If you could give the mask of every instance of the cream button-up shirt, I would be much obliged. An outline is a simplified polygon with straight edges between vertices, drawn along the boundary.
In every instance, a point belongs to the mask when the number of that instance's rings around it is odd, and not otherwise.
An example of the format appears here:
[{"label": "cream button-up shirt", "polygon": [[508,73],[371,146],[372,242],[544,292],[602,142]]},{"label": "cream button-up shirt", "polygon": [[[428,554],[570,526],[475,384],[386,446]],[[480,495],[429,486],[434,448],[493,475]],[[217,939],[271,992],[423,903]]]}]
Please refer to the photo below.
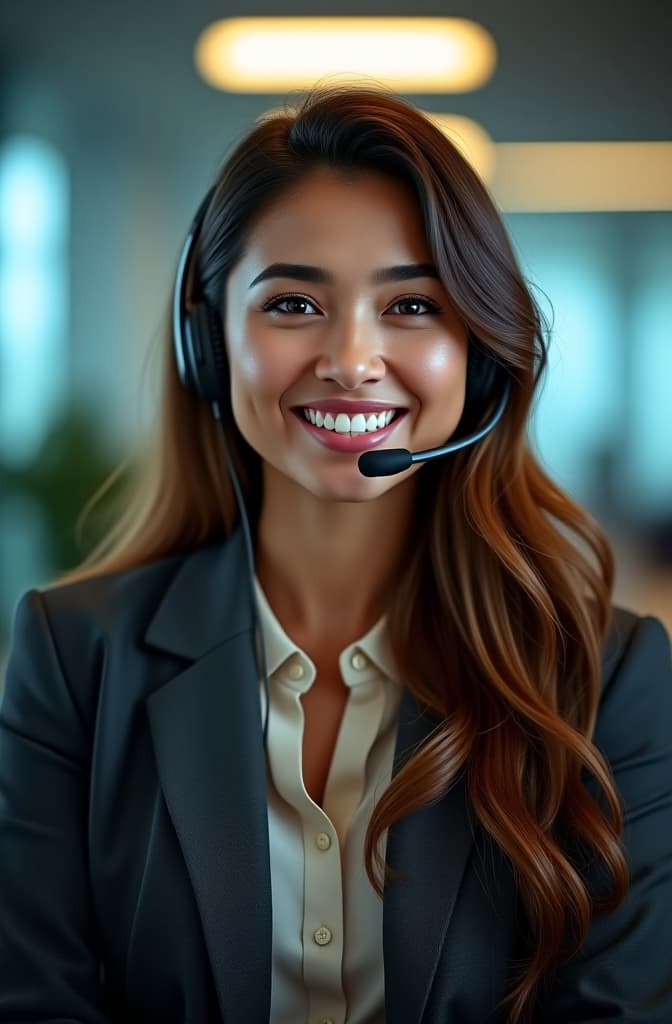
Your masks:
[{"label": "cream button-up shirt", "polygon": [[[271,1024],[385,1024],[382,926],[383,906],[369,882],[364,866],[364,837],[374,804],[390,783],[403,685],[399,680],[388,643],[384,616],[363,636],[341,651],[339,665],[343,681],[350,689],[325,788],[322,809],[307,794],[302,777],[303,709],[299,698],[316,680],[316,667],[309,657],[286,635],[255,576],[255,585],[269,679],[270,706],[268,728],[267,790],[273,914]],[[264,683],[260,678],[262,725],[266,706]]]}]

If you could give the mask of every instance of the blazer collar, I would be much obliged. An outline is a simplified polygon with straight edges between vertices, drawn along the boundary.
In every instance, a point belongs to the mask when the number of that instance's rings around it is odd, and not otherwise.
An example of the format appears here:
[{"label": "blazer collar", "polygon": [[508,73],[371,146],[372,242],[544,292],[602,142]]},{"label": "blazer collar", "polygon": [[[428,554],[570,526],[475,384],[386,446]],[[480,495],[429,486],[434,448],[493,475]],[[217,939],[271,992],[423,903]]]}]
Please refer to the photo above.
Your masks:
[{"label": "blazer collar", "polygon": [[[272,959],[271,887],[266,792],[266,774],[258,675],[254,653],[251,595],[242,531],[238,528],[227,540],[197,549],[185,557],[151,620],[145,638],[149,645],[191,660],[191,664],[147,697],[146,706],[162,789],[184,855],[198,905],[223,1021],[269,1020]],[[442,799],[407,816],[389,830],[386,853],[387,861],[403,878],[388,885],[384,889],[383,934],[387,1023],[420,1024],[474,839],[461,777]],[[393,777],[438,723],[405,688],[401,706],[393,766]],[[449,979],[444,994],[459,982]],[[232,929],[231,922],[245,922],[245,927]]]},{"label": "blazer collar", "polygon": [[253,621],[247,562],[243,535],[240,527],[228,538],[196,549],[185,557],[168,587],[146,631],[145,640],[150,646],[191,659],[199,658],[233,637],[251,630]]}]

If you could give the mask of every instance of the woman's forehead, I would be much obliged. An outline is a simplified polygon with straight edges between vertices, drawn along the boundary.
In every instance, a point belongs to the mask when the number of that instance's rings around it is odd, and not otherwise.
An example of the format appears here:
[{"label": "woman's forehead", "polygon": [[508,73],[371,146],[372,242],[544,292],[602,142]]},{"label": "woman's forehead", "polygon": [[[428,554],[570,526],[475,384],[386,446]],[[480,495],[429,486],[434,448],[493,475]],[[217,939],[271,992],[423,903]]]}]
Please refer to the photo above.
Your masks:
[{"label": "woman's forehead", "polygon": [[247,235],[246,260],[265,263],[283,262],[331,264],[340,251],[365,266],[371,262],[377,268],[390,263],[420,262],[431,263],[431,257],[417,200],[408,188],[397,182],[372,176],[353,182],[335,179],[306,182],[277,200],[266,210],[260,211]]}]

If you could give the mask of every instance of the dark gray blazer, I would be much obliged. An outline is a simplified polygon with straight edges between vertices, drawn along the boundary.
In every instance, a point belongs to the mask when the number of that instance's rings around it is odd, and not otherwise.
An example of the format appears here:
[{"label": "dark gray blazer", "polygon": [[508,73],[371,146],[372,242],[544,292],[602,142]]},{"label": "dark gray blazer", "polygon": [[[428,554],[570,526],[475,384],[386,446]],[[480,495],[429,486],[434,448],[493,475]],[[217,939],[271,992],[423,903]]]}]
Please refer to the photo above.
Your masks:
[{"label": "dark gray blazer", "polygon": [[[242,534],[135,570],[25,594],[18,604],[0,724],[0,1021],[193,1024],[261,1024],[268,1021],[271,978],[271,903],[265,771],[259,690],[254,657]],[[672,1024],[672,680],[669,639],[660,621],[617,608],[603,663],[603,696],[595,740],[611,762],[627,809],[626,842],[634,884],[624,904],[608,918],[595,921],[579,954],[560,971],[548,998],[540,999],[534,1020],[560,1024],[606,1021]],[[385,889],[383,937],[387,1024],[483,1024],[505,1020],[490,1011],[511,986],[513,959],[521,954],[525,926],[511,869],[471,814],[462,777],[440,801],[407,817],[390,830],[387,855],[406,882]],[[402,702],[393,773],[436,723],[406,692]]]}]

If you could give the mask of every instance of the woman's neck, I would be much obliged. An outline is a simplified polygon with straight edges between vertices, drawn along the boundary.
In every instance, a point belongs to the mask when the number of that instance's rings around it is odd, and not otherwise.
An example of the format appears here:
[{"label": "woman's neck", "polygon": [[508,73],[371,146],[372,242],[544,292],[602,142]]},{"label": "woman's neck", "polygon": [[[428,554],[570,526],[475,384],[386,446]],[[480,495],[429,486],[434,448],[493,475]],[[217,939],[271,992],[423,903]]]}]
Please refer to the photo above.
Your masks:
[{"label": "woman's neck", "polygon": [[286,632],[298,643],[298,637],[310,638],[317,647],[329,644],[338,650],[369,629],[384,611],[388,593],[407,549],[415,498],[415,482],[412,477],[378,499],[359,502],[337,502],[321,501],[278,474],[268,473],[265,480],[263,501],[256,539],[256,573],[269,602]]}]

